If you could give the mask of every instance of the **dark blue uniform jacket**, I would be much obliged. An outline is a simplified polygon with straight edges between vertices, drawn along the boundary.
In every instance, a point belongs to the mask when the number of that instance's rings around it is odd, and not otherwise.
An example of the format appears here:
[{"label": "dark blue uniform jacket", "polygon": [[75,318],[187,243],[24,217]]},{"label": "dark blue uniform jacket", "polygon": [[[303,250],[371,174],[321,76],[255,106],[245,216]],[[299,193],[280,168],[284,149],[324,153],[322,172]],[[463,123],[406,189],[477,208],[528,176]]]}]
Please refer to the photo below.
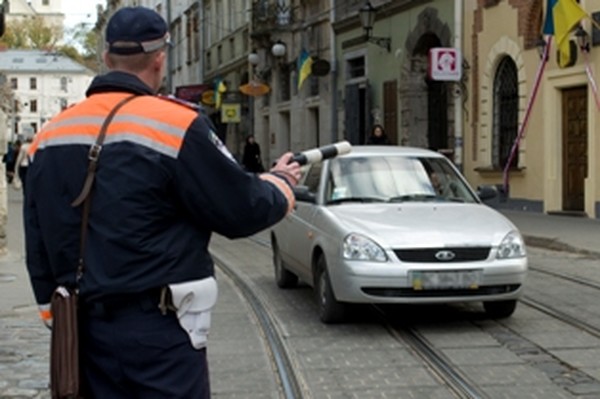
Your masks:
[{"label": "dark blue uniform jacket", "polygon": [[95,78],[87,92],[87,99],[63,112],[49,122],[36,137],[30,151],[31,162],[27,180],[28,190],[25,201],[26,261],[36,299],[39,304],[47,304],[57,284],[74,285],[79,250],[81,209],[70,205],[81,191],[88,164],[88,152],[105,117],[118,100],[133,93],[141,95],[121,108],[111,124],[100,154],[96,178],[91,197],[91,208],[85,253],[85,269],[80,284],[80,295],[87,301],[114,295],[137,293],[172,283],[192,280],[214,275],[213,263],[207,249],[212,231],[230,238],[249,236],[272,225],[284,217],[294,207],[291,189],[284,180],[272,174],[256,175],[244,172],[219,141],[208,120],[197,111],[153,95],[150,89],[136,77],[122,72],[111,72]]}]

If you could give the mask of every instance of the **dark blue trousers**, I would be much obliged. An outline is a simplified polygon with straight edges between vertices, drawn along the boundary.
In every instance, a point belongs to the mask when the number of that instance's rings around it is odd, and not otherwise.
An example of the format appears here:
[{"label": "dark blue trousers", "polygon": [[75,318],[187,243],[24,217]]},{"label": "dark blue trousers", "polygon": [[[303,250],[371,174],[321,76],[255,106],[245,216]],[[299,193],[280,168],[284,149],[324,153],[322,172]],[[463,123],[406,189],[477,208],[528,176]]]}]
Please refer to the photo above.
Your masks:
[{"label": "dark blue trousers", "polygon": [[156,306],[146,307],[137,304],[129,305],[108,311],[94,309],[90,311],[83,308],[80,313],[80,347],[82,372],[88,398],[130,399],[135,398],[189,398],[210,399],[210,388],[206,349],[197,350],[192,347],[188,336],[179,325],[175,313],[169,311],[166,315],[162,315]]}]

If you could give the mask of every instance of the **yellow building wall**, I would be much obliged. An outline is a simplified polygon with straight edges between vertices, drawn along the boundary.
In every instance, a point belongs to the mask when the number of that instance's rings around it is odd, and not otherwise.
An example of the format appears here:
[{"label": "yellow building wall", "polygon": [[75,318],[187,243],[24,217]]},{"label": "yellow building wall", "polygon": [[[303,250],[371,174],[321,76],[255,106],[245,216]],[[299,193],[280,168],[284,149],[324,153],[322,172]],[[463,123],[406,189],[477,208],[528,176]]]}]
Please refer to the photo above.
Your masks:
[{"label": "yellow building wall", "polygon": [[[552,41],[549,59],[544,68],[537,95],[533,100],[534,85],[541,61],[537,48],[524,50],[524,39],[519,32],[519,9],[512,6],[510,1],[501,1],[495,6],[478,10],[478,0],[466,0],[464,10],[464,43],[463,54],[472,67],[469,88],[476,99],[470,98],[464,124],[465,130],[464,172],[468,180],[475,186],[482,184],[492,184],[503,185],[503,172],[491,168],[492,161],[493,82],[498,62],[505,56],[510,56],[517,65],[519,97],[519,123],[524,124],[528,103],[533,102],[519,149],[519,171],[511,171],[508,179],[510,191],[508,202],[512,208],[530,210],[534,208],[546,212],[563,210],[562,163],[562,89],[579,86],[588,86],[588,174],[584,184],[585,197],[584,212],[591,217],[599,217],[600,189],[600,174],[596,160],[600,151],[599,127],[595,120],[599,111],[585,67],[584,57],[579,52],[577,62],[574,66],[562,69],[558,67],[556,59],[557,43]],[[590,71],[593,76],[599,76],[600,46],[591,48],[590,61]],[[581,6],[588,12],[600,11],[600,0],[581,1]],[[592,32],[590,20],[584,20],[583,25],[587,32]],[[483,27],[481,31],[475,31],[480,21]]]}]

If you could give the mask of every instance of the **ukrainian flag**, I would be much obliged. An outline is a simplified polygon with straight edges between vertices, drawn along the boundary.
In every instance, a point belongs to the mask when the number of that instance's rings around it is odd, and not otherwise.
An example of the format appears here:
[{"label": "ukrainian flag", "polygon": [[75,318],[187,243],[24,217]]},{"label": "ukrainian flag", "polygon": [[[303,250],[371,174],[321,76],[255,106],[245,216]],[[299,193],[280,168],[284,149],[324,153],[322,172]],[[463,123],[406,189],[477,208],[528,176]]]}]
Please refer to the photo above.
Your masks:
[{"label": "ukrainian flag", "polygon": [[227,90],[225,83],[222,78],[217,78],[214,85],[214,101],[215,107],[216,109],[220,109],[222,102],[223,95]]},{"label": "ukrainian flag", "polygon": [[588,17],[588,14],[577,4],[575,0],[548,0],[546,14],[546,18],[543,30],[543,34],[554,35],[556,40],[560,55],[559,60],[559,66],[562,68],[566,66],[570,57],[569,34],[583,18]]},{"label": "ukrainian flag", "polygon": [[306,50],[302,49],[297,61],[298,79],[297,86],[299,91],[306,78],[311,74],[312,63],[313,63],[312,58]]}]

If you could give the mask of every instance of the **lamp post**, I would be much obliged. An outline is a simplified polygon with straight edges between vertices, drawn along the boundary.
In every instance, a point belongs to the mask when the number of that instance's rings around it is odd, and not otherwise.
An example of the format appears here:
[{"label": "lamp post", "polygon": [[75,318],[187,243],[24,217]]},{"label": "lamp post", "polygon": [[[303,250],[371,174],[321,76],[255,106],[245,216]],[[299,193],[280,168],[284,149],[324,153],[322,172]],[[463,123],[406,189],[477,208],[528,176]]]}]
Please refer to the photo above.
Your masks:
[{"label": "lamp post", "polygon": [[272,45],[271,51],[272,55],[277,58],[280,59],[286,54],[286,47],[284,43],[280,40],[277,41],[277,42]]},{"label": "lamp post", "polygon": [[[544,56],[546,49],[547,43],[541,35],[536,42],[536,47],[538,51],[540,59],[542,59]],[[548,55],[546,55],[546,60],[544,61],[547,61],[548,57]]]},{"label": "lamp post", "polygon": [[375,19],[376,12],[377,10],[371,5],[370,1],[367,0],[365,4],[359,11],[359,15],[361,24],[365,33],[365,37],[367,41],[375,44],[386,49],[389,53],[391,50],[391,37],[378,37],[372,36],[372,30]]},{"label": "lamp post", "polygon": [[576,30],[575,34],[576,40],[581,51],[586,52],[584,53],[589,53],[590,49],[590,44],[589,35],[581,25],[579,25]]}]

